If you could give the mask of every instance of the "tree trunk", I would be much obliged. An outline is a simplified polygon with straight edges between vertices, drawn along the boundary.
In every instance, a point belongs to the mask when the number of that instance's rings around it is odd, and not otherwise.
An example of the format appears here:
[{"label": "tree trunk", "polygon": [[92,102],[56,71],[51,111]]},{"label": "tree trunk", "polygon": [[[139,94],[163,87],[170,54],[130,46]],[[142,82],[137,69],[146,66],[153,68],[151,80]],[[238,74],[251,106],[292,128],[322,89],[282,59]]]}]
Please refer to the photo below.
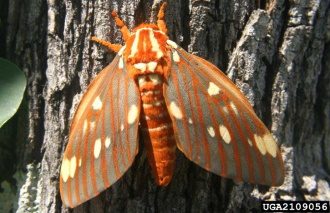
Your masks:
[{"label": "tree trunk", "polygon": [[[166,19],[170,38],[191,53],[203,57],[221,68],[238,86],[248,98],[259,116],[271,130],[280,145],[285,163],[286,177],[283,186],[270,188],[243,183],[237,184],[232,181],[207,172],[184,157],[182,153],[178,152],[174,178],[168,187],[156,187],[145,154],[141,150],[133,165],[118,182],[95,198],[74,209],[73,212],[227,212],[260,210],[260,200],[330,200],[330,50],[330,31],[329,0],[314,1],[270,0],[266,1],[244,0],[184,0],[178,1],[168,0]],[[161,1],[123,0],[106,1],[84,0],[47,0],[6,0],[2,3],[1,28],[1,55],[19,65],[26,74],[28,81],[25,100],[16,116],[1,131],[11,131],[1,139],[6,145],[0,145],[0,153],[10,153],[0,157],[8,166],[0,168],[1,177],[0,211],[69,212],[62,204],[59,193],[59,173],[63,152],[67,143],[67,137],[71,119],[82,95],[95,75],[111,61],[114,55],[89,40],[91,34],[117,44],[122,42],[121,35],[108,13],[115,9],[131,29],[141,23],[154,21]],[[12,147],[6,151],[3,147]]]}]

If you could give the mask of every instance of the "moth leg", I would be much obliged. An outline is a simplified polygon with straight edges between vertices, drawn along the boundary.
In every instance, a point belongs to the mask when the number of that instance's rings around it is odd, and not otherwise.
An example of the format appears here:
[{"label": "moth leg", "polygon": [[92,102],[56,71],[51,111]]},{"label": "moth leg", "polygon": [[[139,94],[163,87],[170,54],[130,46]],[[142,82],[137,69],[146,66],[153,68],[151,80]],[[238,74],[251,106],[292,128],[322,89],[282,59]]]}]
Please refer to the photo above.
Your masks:
[{"label": "moth leg", "polygon": [[91,39],[91,41],[93,41],[102,45],[103,46],[104,46],[110,50],[117,53],[121,48],[123,46],[119,44],[113,44],[109,42],[98,38],[94,36],[92,36]]},{"label": "moth leg", "polygon": [[157,24],[160,30],[166,34],[167,34],[167,28],[165,20],[165,11],[167,4],[165,1],[161,6],[157,16],[158,20],[157,19]]},{"label": "moth leg", "polygon": [[113,11],[111,14],[114,19],[117,26],[118,28],[119,26],[121,33],[122,31],[123,40],[126,42],[128,38],[129,38],[131,33],[130,32],[128,29],[128,28],[122,20],[121,20],[116,12],[117,11]]}]

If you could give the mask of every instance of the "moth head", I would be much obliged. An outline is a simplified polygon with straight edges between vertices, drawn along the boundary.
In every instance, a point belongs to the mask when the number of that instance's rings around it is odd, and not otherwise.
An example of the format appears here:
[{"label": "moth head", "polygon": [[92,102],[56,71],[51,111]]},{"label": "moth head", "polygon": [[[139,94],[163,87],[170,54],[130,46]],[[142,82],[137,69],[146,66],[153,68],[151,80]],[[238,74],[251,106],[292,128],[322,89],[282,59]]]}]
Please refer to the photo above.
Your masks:
[{"label": "moth head", "polygon": [[166,3],[163,3],[160,8],[157,18],[158,18],[156,23],[146,24],[142,24],[136,27],[131,32],[114,10],[111,14],[118,28],[120,29],[125,45],[111,43],[98,38],[94,36],[90,39],[93,41],[99,43],[112,51],[117,52],[120,57],[119,67],[123,68],[125,64],[129,71],[129,76],[133,78],[141,74],[148,73],[156,73],[168,76],[168,71],[171,62],[170,58],[169,49],[174,47],[173,46],[167,35],[167,28],[165,22],[165,13]]},{"label": "moth head", "polygon": [[130,72],[130,76],[134,78],[140,74],[149,73],[158,73],[167,76],[168,71],[168,67],[170,66],[169,46],[167,42],[169,39],[167,35],[167,30],[165,22],[165,16],[164,11],[166,6],[166,2],[161,5],[157,18],[158,17],[157,23],[147,23],[141,24],[133,29],[129,34],[126,39],[123,32],[123,37],[126,43],[121,52],[123,58]]}]

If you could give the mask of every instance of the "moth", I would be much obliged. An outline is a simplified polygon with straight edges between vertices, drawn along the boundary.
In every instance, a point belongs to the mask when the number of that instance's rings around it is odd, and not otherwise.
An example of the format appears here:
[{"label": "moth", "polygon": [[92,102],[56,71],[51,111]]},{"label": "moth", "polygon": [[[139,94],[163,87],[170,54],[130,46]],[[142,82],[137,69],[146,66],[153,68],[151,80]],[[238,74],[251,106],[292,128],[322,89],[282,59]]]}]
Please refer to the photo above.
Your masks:
[{"label": "moth", "polygon": [[94,197],[117,181],[131,166],[138,152],[139,130],[144,143],[148,159],[156,184],[160,186],[169,185],[174,172],[177,148],[190,160],[206,170],[221,176],[251,183],[276,186],[282,184],[284,177],[283,163],[280,151],[270,132],[256,115],[247,99],[227,76],[211,63],[197,56],[188,53],[174,42],[168,39],[164,11],[167,4],[163,3],[159,9],[157,24],[142,24],[130,31],[114,11],[112,15],[123,36],[126,45],[114,44],[92,36],[92,40],[117,53],[113,61],[96,76],[83,96],[72,121],[69,136],[69,141],[64,154],[60,174],[60,194],[65,206],[74,207]]}]

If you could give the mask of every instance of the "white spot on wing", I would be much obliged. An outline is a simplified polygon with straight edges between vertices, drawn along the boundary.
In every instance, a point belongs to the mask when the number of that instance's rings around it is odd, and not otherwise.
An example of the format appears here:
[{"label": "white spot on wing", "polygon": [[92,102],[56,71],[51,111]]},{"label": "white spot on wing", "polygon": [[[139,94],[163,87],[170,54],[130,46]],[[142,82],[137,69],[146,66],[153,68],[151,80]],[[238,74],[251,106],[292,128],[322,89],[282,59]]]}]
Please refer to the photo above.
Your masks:
[{"label": "white spot on wing", "polygon": [[153,72],[154,72],[156,67],[157,67],[157,62],[153,61],[151,63],[150,61],[147,65],[147,70]]},{"label": "white spot on wing", "polygon": [[257,147],[262,155],[265,155],[266,153],[266,148],[264,144],[263,139],[258,135],[254,134],[254,137]]},{"label": "white spot on wing", "polygon": [[210,82],[209,85],[208,90],[208,94],[211,96],[218,95],[220,91],[220,88],[212,82]]},{"label": "white spot on wing", "polygon": [[65,157],[64,157],[61,168],[61,176],[63,181],[66,182],[69,176],[70,172],[70,160]]},{"label": "white spot on wing", "polygon": [[224,106],[222,108],[224,112],[224,113],[228,114],[229,113],[227,108],[228,107]]},{"label": "white spot on wing", "polygon": [[263,137],[264,144],[268,153],[273,157],[275,158],[277,153],[277,145],[271,134],[267,133],[269,134],[265,134]]},{"label": "white spot on wing", "polygon": [[180,62],[180,56],[179,56],[177,51],[174,50],[173,53],[172,52],[174,62]]},{"label": "white spot on wing", "polygon": [[129,124],[133,124],[136,120],[136,119],[138,116],[138,109],[136,105],[134,104],[132,105],[131,106],[128,113],[128,122]]},{"label": "white spot on wing", "polygon": [[253,145],[252,141],[248,138],[248,140],[247,140],[249,145],[252,146]]},{"label": "white spot on wing", "polygon": [[124,124],[121,124],[120,129],[122,132],[124,129]]},{"label": "white spot on wing", "polygon": [[170,104],[170,107],[169,108],[171,113],[174,117],[178,119],[182,119],[183,117],[182,113],[180,109],[175,102],[172,101]]},{"label": "white spot on wing", "polygon": [[97,96],[92,105],[93,109],[96,110],[100,110],[102,107],[102,102],[99,96]]},{"label": "white spot on wing", "polygon": [[171,40],[167,40],[166,43],[173,48],[176,48],[174,49],[178,48],[178,46],[175,42]]},{"label": "white spot on wing", "polygon": [[80,157],[78,165],[80,168],[82,164],[82,159]]},{"label": "white spot on wing", "polygon": [[207,127],[208,132],[211,137],[214,137],[215,136],[215,132],[213,127],[212,126],[208,126],[210,127]]},{"label": "white spot on wing", "polygon": [[124,65],[123,57],[120,57],[118,67],[119,69],[123,69]]},{"label": "white spot on wing", "polygon": [[147,67],[147,64],[145,63],[137,63],[133,65],[134,67],[142,72],[145,72]]},{"label": "white spot on wing", "polygon": [[223,125],[219,125],[219,130],[220,134],[223,139],[225,143],[229,144],[231,141],[231,137],[229,132],[227,128]]},{"label": "white spot on wing", "polygon": [[231,100],[230,105],[236,115],[240,114],[239,113],[237,108],[235,104],[234,104]]},{"label": "white spot on wing", "polygon": [[125,45],[118,51],[118,55],[121,56],[122,56],[123,53],[126,47],[126,45]]},{"label": "white spot on wing", "polygon": [[76,168],[76,158],[77,157],[73,156],[70,161],[70,177],[73,178],[75,174]]},{"label": "white spot on wing", "polygon": [[105,142],[105,147],[108,148],[110,146],[111,142],[111,141],[110,137],[106,137]]},{"label": "white spot on wing", "polygon": [[191,118],[189,118],[188,121],[190,124],[193,124],[193,122]]},{"label": "white spot on wing", "polygon": [[101,146],[102,148],[101,143],[101,138],[97,138],[99,139],[96,139],[94,146],[94,156],[96,160],[99,156],[101,151]]}]

